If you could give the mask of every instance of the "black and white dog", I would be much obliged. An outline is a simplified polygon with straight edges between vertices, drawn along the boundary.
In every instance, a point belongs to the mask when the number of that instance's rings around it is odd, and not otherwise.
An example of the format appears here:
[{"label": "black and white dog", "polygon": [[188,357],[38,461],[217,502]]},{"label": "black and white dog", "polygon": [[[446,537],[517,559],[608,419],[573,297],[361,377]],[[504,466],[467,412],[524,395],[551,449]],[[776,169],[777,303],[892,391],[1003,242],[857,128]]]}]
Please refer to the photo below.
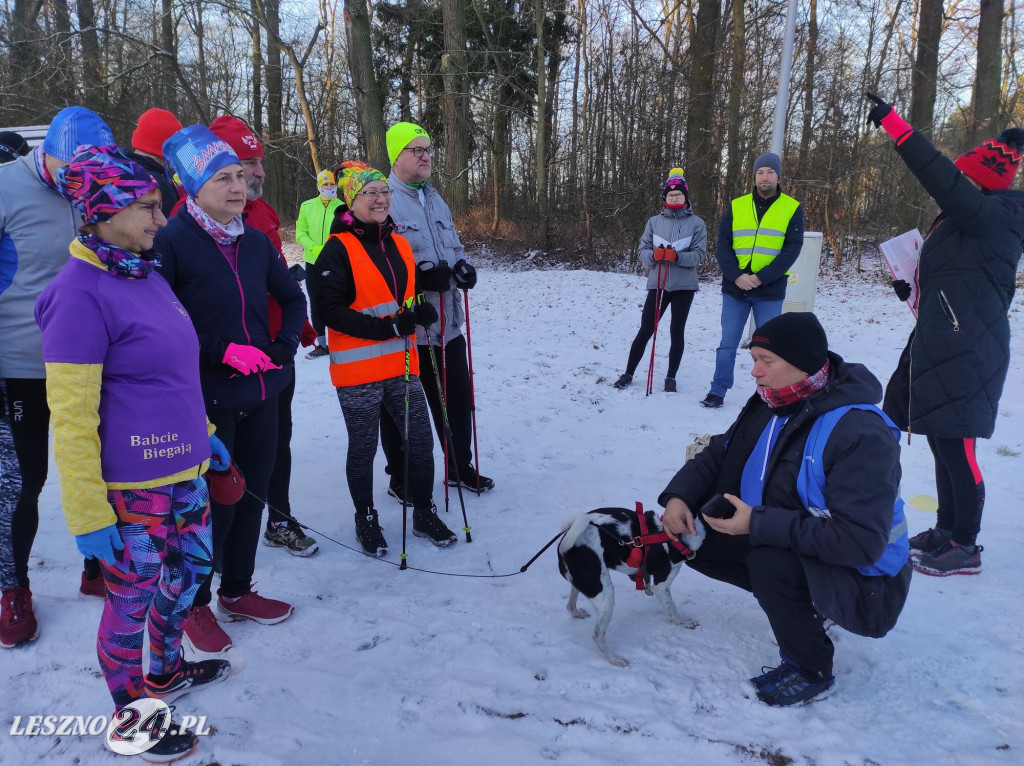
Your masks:
[{"label": "black and white dog", "polygon": [[[567,609],[575,618],[585,618],[590,615],[576,605],[580,592],[589,599],[597,612],[593,640],[610,664],[621,667],[629,664],[627,659],[613,655],[605,645],[605,636],[614,608],[615,594],[609,571],[614,570],[635,578],[641,566],[627,560],[634,549],[631,542],[642,535],[638,514],[625,508],[601,508],[577,516],[565,522],[563,528],[564,535],[558,546],[558,562],[560,574],[572,585]],[[671,622],[690,629],[696,628],[698,624],[680,616],[670,592],[670,587],[685,557],[667,541],[651,544],[646,551],[644,589],[648,595],[654,595],[665,609]],[[664,531],[660,517],[652,511],[645,511],[647,533],[659,533]],[[698,536],[683,536],[684,545],[695,551],[704,538],[704,528],[697,518]]]}]

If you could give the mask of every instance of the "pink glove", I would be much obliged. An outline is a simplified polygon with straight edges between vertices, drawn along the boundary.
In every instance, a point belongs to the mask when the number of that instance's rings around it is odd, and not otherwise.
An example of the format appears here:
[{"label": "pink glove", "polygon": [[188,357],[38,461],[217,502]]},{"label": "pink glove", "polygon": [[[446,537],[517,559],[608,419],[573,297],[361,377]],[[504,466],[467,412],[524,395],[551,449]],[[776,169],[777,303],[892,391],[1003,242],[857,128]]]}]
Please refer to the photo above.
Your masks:
[{"label": "pink glove", "polygon": [[913,130],[911,127],[893,108],[885,117],[880,120],[880,125],[895,142]]},{"label": "pink glove", "polygon": [[254,346],[229,343],[222,361],[238,370],[241,374],[246,375],[268,369],[282,369],[279,365],[273,364],[270,358],[262,351]]}]

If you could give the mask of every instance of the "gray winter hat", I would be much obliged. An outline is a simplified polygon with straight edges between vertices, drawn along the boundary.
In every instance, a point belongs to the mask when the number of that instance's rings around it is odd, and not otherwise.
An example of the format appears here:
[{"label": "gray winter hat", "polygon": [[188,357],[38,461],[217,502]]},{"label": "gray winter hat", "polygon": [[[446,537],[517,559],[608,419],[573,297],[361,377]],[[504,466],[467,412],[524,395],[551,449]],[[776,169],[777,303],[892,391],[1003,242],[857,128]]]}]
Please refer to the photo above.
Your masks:
[{"label": "gray winter hat", "polygon": [[766,167],[775,171],[777,175],[781,178],[781,162],[780,157],[776,154],[771,152],[767,152],[760,155],[755,161],[753,165],[753,171],[755,175],[759,168]]}]

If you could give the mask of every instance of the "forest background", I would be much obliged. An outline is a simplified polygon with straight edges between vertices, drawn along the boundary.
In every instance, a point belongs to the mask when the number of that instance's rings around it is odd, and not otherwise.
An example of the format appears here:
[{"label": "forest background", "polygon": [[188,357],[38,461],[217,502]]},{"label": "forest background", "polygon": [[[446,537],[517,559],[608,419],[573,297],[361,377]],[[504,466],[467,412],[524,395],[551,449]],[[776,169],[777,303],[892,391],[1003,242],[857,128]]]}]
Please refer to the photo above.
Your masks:
[{"label": "forest background", "polygon": [[[752,160],[770,145],[787,4],[785,0],[419,0],[369,3],[364,0],[0,0],[0,126],[44,125],[64,105],[83,104],[102,114],[126,148],[139,113],[154,106],[172,110],[185,126],[231,112],[249,122],[266,143],[267,199],[290,221],[302,200],[315,195],[314,173],[347,158],[363,158],[386,172],[385,128],[401,118],[425,125],[436,147],[434,181],[450,204],[463,236],[503,253],[542,252],[550,259],[591,269],[631,260],[646,218],[660,209],[660,187],[671,167],[685,168],[695,210],[708,222],[712,240],[725,203],[750,187]],[[1007,0],[799,0],[783,154],[783,188],[804,203],[808,230],[822,230],[828,262],[838,268],[896,232],[927,225],[935,210],[895,157],[889,138],[866,127],[865,91],[878,92],[952,157],[1024,119],[1024,9]]]}]

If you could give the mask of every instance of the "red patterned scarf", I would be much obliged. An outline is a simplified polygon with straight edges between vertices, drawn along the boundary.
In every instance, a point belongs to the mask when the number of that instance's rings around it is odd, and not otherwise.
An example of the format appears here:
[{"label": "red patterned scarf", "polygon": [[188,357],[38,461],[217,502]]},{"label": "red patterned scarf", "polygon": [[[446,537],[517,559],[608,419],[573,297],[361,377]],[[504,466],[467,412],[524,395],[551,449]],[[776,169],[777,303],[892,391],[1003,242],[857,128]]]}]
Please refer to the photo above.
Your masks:
[{"label": "red patterned scarf", "polygon": [[768,407],[774,409],[783,408],[796,403],[808,397],[825,386],[828,379],[829,363],[826,359],[825,365],[817,372],[811,376],[789,386],[776,389],[758,388],[757,392]]}]

